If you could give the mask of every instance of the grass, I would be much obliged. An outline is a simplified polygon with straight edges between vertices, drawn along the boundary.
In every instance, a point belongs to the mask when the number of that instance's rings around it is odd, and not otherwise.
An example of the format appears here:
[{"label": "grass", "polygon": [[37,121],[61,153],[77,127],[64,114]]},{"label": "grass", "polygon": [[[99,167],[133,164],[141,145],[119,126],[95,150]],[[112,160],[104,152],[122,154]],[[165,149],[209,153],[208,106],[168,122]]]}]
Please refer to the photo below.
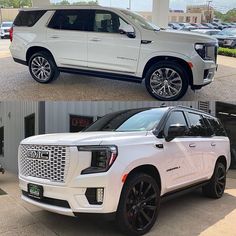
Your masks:
[{"label": "grass", "polygon": [[231,57],[235,57],[236,59],[236,49],[224,48],[219,48],[218,53],[220,55],[228,56]]}]

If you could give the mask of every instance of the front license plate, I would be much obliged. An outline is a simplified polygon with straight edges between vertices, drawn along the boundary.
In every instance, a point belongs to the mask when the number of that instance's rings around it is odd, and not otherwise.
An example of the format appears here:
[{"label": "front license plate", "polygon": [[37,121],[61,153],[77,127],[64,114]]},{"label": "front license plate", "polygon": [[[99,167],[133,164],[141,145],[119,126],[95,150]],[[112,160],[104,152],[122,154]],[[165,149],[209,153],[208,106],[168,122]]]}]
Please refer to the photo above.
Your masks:
[{"label": "front license plate", "polygon": [[43,197],[43,187],[38,185],[32,184],[28,184],[28,192],[29,196],[39,199],[42,199]]}]

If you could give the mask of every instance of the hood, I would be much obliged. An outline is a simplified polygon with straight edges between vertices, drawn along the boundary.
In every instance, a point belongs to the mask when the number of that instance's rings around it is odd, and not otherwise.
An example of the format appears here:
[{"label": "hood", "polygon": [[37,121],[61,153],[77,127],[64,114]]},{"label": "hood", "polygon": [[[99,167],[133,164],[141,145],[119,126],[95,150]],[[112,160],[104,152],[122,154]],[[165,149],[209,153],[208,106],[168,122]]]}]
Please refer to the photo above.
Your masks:
[{"label": "hood", "polygon": [[225,39],[236,39],[236,35],[234,36],[220,35],[216,35],[214,36],[218,39],[224,40]]},{"label": "hood", "polygon": [[161,35],[166,38],[170,38],[173,40],[180,40],[184,42],[201,43],[217,43],[217,40],[214,38],[210,36],[197,33],[191,32],[182,31],[170,30],[164,30],[166,31],[160,30],[162,31],[156,32],[156,33]]},{"label": "hood", "polygon": [[139,136],[145,136],[147,135],[147,131],[143,131],[141,132],[91,132],[69,133],[63,133],[49,134],[33,136],[25,139],[20,143],[23,144],[45,145],[63,145],[67,146],[86,145],[100,145],[104,141],[105,143],[116,144],[117,141],[135,137]]}]

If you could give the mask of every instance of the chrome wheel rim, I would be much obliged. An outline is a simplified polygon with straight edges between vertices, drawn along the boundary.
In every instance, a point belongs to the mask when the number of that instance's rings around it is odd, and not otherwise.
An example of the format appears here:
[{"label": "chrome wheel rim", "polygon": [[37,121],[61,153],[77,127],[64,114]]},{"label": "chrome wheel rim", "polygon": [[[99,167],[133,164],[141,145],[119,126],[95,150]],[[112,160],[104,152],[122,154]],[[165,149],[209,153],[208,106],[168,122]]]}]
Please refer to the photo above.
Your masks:
[{"label": "chrome wheel rim", "polygon": [[181,77],[178,72],[177,73],[174,69],[168,68],[160,68],[153,73],[150,80],[150,85],[153,92],[155,94],[161,97],[169,99],[170,98],[172,98],[180,94],[183,84]]},{"label": "chrome wheel rim", "polygon": [[226,182],[226,175],[225,171],[223,167],[219,167],[216,175],[216,190],[218,195],[222,195],[224,193]]},{"label": "chrome wheel rim", "polygon": [[137,183],[133,186],[133,187],[129,192],[127,196],[126,205],[126,212],[128,221],[131,226],[137,231],[142,231],[146,229],[152,222],[155,217],[157,209],[158,209],[158,197],[156,192],[153,186],[150,182],[145,181],[141,181]]},{"label": "chrome wheel rim", "polygon": [[38,56],[34,58],[33,59],[31,63],[31,70],[33,74],[38,80],[42,81],[46,81],[50,78],[51,74],[51,68],[50,64],[44,57]]}]

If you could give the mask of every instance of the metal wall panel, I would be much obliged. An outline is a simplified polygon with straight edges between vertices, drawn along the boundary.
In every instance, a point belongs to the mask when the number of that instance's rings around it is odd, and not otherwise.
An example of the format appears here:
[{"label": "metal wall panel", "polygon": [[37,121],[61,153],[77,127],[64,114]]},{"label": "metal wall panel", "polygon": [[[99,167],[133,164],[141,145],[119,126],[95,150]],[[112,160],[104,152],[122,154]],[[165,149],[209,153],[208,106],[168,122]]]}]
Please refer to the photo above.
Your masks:
[{"label": "metal wall panel", "polygon": [[18,146],[21,140],[24,139],[24,118],[29,115],[35,113],[35,131],[38,135],[38,102],[17,102],[5,101],[0,103],[0,127],[4,126],[4,156],[0,156],[0,161],[7,170],[12,172],[17,173],[17,156]]}]

